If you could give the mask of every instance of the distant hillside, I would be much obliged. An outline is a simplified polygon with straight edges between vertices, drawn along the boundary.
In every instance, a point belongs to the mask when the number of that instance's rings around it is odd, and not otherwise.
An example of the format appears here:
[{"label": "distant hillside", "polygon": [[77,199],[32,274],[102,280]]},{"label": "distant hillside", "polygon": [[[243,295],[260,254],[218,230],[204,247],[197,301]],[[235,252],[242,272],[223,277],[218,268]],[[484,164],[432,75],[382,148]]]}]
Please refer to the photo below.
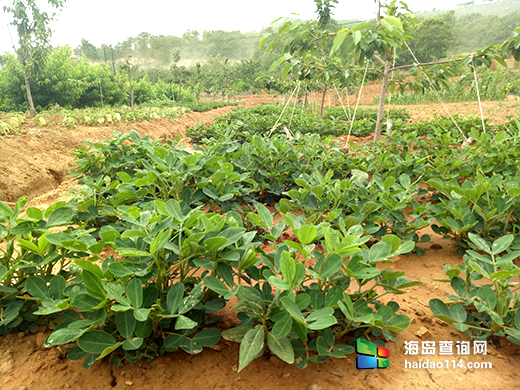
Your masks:
[{"label": "distant hillside", "polygon": [[[457,8],[452,8],[455,12],[455,17],[460,17],[472,14],[493,15],[501,17],[509,14],[513,12],[520,12],[520,0],[504,0],[500,1],[496,1],[492,3],[475,5]],[[416,13],[416,16],[423,18],[430,18],[444,13],[450,10],[439,10],[435,9],[432,11]],[[456,2],[454,2],[455,7]]]}]

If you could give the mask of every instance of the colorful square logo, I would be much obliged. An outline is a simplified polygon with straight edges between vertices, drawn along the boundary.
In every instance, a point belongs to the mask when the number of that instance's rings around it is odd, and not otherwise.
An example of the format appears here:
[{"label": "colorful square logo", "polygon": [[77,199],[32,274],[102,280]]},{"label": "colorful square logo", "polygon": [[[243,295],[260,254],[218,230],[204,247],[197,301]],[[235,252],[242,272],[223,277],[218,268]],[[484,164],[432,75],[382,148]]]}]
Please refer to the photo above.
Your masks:
[{"label": "colorful square logo", "polygon": [[356,339],[356,353],[358,354],[356,357],[356,369],[373,369],[375,368],[382,369],[389,367],[389,351],[388,349],[366,341],[361,339]]}]

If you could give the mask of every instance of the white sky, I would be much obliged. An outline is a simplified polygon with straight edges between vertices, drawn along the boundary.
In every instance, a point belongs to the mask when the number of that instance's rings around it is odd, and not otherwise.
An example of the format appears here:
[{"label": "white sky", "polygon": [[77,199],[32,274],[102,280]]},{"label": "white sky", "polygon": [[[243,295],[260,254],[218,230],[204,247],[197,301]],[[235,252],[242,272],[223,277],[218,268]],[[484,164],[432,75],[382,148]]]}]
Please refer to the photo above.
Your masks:
[{"label": "white sky", "polygon": [[[57,46],[65,45],[78,46],[83,37],[99,48],[102,43],[115,45],[119,41],[135,36],[141,32],[147,32],[153,35],[169,35],[180,36],[187,30],[240,30],[244,32],[261,29],[269,25],[275,18],[296,13],[303,19],[312,19],[316,17],[314,0],[262,0],[253,2],[245,0],[149,0],[145,1],[129,0],[68,0],[57,19],[52,25],[54,33],[50,44]],[[373,0],[340,0],[333,11],[334,19],[357,19],[366,20],[374,17],[376,13],[376,6]],[[13,26],[7,27],[12,18],[0,8],[0,53],[11,50],[12,45],[9,30],[13,40],[17,40],[16,31]],[[454,9],[459,0],[438,0],[434,2],[422,0],[408,0],[407,3],[412,12],[427,11],[434,9]],[[12,3],[12,0],[0,0],[1,5]],[[48,1],[36,0],[44,6]]]}]

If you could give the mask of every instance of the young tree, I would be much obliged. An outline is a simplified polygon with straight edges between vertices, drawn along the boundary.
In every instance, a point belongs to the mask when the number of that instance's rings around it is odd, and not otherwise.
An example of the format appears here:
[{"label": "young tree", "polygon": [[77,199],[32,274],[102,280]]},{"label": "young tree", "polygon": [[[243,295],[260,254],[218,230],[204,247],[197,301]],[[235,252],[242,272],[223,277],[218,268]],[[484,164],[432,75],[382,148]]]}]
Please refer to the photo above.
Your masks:
[{"label": "young tree", "polygon": [[[27,100],[29,104],[31,117],[36,115],[30,87],[30,78],[41,71],[48,56],[49,48],[49,42],[52,32],[48,24],[54,19],[55,14],[50,15],[39,8],[35,0],[14,0],[11,6],[3,6],[4,12],[13,14],[13,20],[10,24],[16,27],[19,39],[18,46],[15,50],[23,68],[27,96]],[[51,8],[58,10],[63,6],[65,0],[48,0],[48,3]]]}]

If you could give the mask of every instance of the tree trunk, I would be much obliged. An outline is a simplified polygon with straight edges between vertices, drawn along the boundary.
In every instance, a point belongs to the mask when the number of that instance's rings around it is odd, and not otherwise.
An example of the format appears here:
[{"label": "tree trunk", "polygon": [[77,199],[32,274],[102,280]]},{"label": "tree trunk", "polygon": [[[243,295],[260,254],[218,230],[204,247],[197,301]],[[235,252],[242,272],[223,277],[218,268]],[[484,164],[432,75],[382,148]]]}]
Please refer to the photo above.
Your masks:
[{"label": "tree trunk", "polygon": [[374,138],[374,141],[379,141],[381,135],[381,131],[384,113],[384,107],[386,94],[388,85],[388,81],[392,62],[391,55],[387,52],[386,58],[383,77],[383,81],[381,90],[379,107],[378,109],[378,113]]},{"label": "tree trunk", "polygon": [[179,93],[178,102],[179,106],[181,104],[182,88],[182,76],[179,80]]},{"label": "tree trunk", "polygon": [[328,85],[326,83],[325,86],[322,97],[321,105],[321,109],[320,114],[321,118],[323,118],[323,113],[325,97],[326,96],[327,88]]},{"label": "tree trunk", "polygon": [[134,108],[134,92],[131,75],[130,69],[128,73],[128,74],[130,86],[130,90],[131,106],[132,111]]},{"label": "tree trunk", "polygon": [[36,113],[34,105],[30,88],[29,79],[25,65],[23,67],[25,81],[27,96],[28,101],[30,108],[30,116],[35,117],[37,113]]}]

